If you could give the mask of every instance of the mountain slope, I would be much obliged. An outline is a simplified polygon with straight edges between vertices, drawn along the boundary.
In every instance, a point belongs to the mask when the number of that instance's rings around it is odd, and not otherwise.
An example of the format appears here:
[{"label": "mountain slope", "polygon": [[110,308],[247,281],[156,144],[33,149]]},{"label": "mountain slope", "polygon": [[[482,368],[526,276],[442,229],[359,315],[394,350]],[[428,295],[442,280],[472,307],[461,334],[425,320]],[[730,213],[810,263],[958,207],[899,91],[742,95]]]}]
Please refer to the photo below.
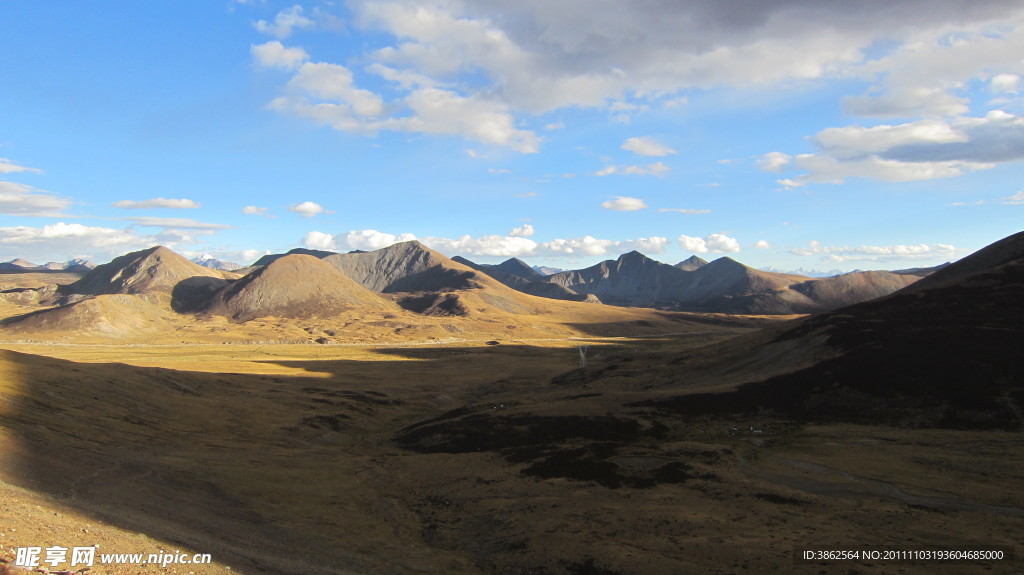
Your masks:
[{"label": "mountain slope", "polygon": [[137,294],[158,293],[171,295],[182,282],[194,278],[209,278],[208,282],[198,281],[194,283],[223,284],[227,279],[237,277],[229,273],[211,269],[192,263],[182,256],[162,246],[130,253],[119,257],[106,264],[99,265],[89,272],[80,280],[66,287],[63,292],[68,294],[83,295],[118,294]]},{"label": "mountain slope", "polygon": [[[527,279],[519,265],[526,266],[526,264],[513,258],[497,266],[478,264],[460,256],[455,256],[452,261],[482,272],[511,288],[524,293],[540,297],[572,301],[582,301],[599,302],[596,296],[578,293],[559,284],[543,281],[544,276],[532,269],[527,267],[533,274],[534,281]],[[501,266],[513,261],[519,263],[505,266],[505,269],[517,269],[520,274],[504,271]]]},{"label": "mountain slope", "polygon": [[324,317],[354,308],[397,311],[397,307],[392,302],[383,300],[326,262],[311,255],[293,254],[276,259],[266,266],[221,288],[205,311],[221,315],[226,315],[237,321],[244,321],[267,316],[301,318],[317,316]]},{"label": "mountain slope", "polygon": [[675,358],[669,387],[696,380],[750,382],[729,393],[684,395],[647,403],[686,413],[779,413],[789,417],[819,421],[845,420],[919,426],[1020,429],[1024,423],[1024,363],[1019,361],[1020,345],[1024,338],[1024,304],[1019,297],[1024,290],[1024,234],[1015,234],[949,266],[943,277],[926,279],[889,296],[806,318],[784,327],[728,342],[719,347]]},{"label": "mountain slope", "polygon": [[593,266],[580,270],[565,271],[543,278],[543,281],[560,285],[578,293],[595,295],[603,302],[616,305],[651,306],[674,302],[690,280],[687,273],[672,266],[651,259],[636,251],[621,255],[617,260],[607,260]]},{"label": "mountain slope", "polygon": [[478,286],[475,282],[477,275],[471,269],[459,264],[415,241],[396,243],[391,246],[370,252],[356,252],[326,256],[324,260],[371,291],[386,293],[432,291],[451,289],[471,289]]},{"label": "mountain slope", "polygon": [[707,261],[695,255],[694,255],[678,263],[673,266],[684,271],[693,271],[708,264]]}]

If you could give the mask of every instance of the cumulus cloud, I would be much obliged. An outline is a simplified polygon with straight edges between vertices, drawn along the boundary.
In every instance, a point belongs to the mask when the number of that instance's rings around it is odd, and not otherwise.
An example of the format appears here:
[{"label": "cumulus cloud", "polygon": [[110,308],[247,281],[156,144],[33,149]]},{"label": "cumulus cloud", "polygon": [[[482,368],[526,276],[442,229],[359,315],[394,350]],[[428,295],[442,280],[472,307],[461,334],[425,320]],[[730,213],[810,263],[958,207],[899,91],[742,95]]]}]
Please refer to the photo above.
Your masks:
[{"label": "cumulus cloud", "polygon": [[563,239],[556,239],[539,244],[537,255],[555,256],[560,255],[573,255],[596,256],[611,254],[620,254],[635,250],[650,254],[662,254],[668,245],[668,239],[663,237],[640,238],[636,240],[627,240],[619,241],[596,238],[588,235],[579,238]]},{"label": "cumulus cloud", "polygon": [[311,201],[306,201],[293,205],[288,208],[288,211],[296,213],[305,218],[310,218],[322,213],[326,213],[324,208],[321,205]]},{"label": "cumulus cloud", "polygon": [[537,114],[569,106],[599,107],[614,104],[679,103],[682,89],[771,83],[836,75],[862,64],[867,50],[880,39],[906,37],[909,30],[944,31],[944,24],[968,26],[976,22],[994,21],[1012,14],[1013,6],[981,6],[953,0],[913,0],[896,12],[883,5],[863,6],[854,13],[837,4],[798,0],[793,2],[745,4],[741,11],[731,4],[707,0],[688,2],[684,8],[670,2],[625,3],[608,0],[559,2],[557,7],[537,1],[421,4],[361,1],[351,3],[360,26],[392,34],[397,40],[373,55],[392,64],[450,80],[465,72],[476,72],[490,79],[486,88],[515,106]]},{"label": "cumulus cloud", "polygon": [[762,156],[757,160],[757,164],[760,169],[768,171],[777,172],[781,171],[785,166],[791,162],[793,156],[780,152],[770,152]]},{"label": "cumulus cloud", "polygon": [[399,242],[417,240],[429,247],[450,256],[454,255],[508,257],[577,255],[582,256],[597,256],[623,253],[635,250],[648,254],[664,253],[670,242],[664,237],[644,237],[636,239],[618,240],[602,239],[591,236],[538,242],[524,236],[508,235],[487,235],[475,237],[467,235],[454,238],[438,237],[426,237],[418,238],[412,234],[406,233],[397,235],[370,229],[366,230],[352,230],[345,233],[334,235],[316,231],[307,233],[302,243],[306,248],[327,250],[354,249],[369,251],[383,248]]},{"label": "cumulus cloud", "polygon": [[759,240],[752,246],[756,249],[771,249],[771,247],[770,243],[765,240]]},{"label": "cumulus cloud", "polygon": [[[872,3],[851,11],[844,3],[803,0],[737,4],[718,0],[623,2],[616,0],[566,1],[553,4],[534,0],[511,3],[497,0],[435,2],[351,0],[352,26],[374,35],[367,48],[344,51],[346,61],[363,63],[351,83],[354,90],[388,83],[373,94],[386,100],[380,115],[370,118],[353,111],[350,101],[325,100],[294,92],[283,95],[272,107],[343,130],[368,134],[385,131],[454,135],[523,151],[536,151],[541,140],[521,123],[562,108],[606,110],[613,119],[629,120],[631,114],[658,107],[669,108],[686,102],[686,92],[721,87],[770,87],[807,79],[858,78],[870,87],[844,103],[849,113],[882,117],[946,117],[964,114],[970,108],[963,89],[971,81],[990,81],[993,91],[1012,94],[1013,77],[1024,73],[1018,54],[1023,52],[1020,3],[1007,1],[905,0],[895,9],[887,3]],[[320,16],[307,17],[298,5],[280,12],[272,22],[257,21],[257,29],[280,38],[320,23]],[[287,57],[276,47],[262,56],[267,65],[289,68],[310,63],[297,51]],[[637,143],[628,145],[658,155],[667,151]],[[431,108],[440,107],[444,112],[428,118]],[[373,75],[373,81],[362,81],[358,74]]]},{"label": "cumulus cloud", "polygon": [[151,209],[158,208],[181,209],[194,209],[199,208],[201,204],[190,199],[181,198],[179,199],[172,199],[159,197],[151,199],[139,201],[127,200],[118,201],[111,204],[114,207],[129,209]]},{"label": "cumulus cloud", "polygon": [[355,230],[347,232],[344,236],[344,245],[350,249],[370,251],[383,248],[397,243],[416,240],[416,236],[409,233],[404,233],[397,235],[371,230]]},{"label": "cumulus cloud", "polygon": [[38,190],[30,186],[14,182],[0,181],[0,214],[4,215],[27,216],[50,217],[61,216],[63,211],[71,205],[71,201],[44,191]]},{"label": "cumulus cloud", "polygon": [[333,235],[317,231],[311,231],[304,236],[302,242],[303,246],[310,249],[334,251],[338,250],[337,243]]},{"label": "cumulus cloud", "polygon": [[35,173],[39,174],[43,172],[40,169],[27,167],[15,164],[10,160],[6,158],[0,158],[0,174],[27,172]]},{"label": "cumulus cloud", "polygon": [[307,248],[334,251],[351,250],[372,251],[390,246],[398,243],[418,239],[413,234],[405,233],[397,235],[370,229],[363,230],[352,230],[334,235],[318,231],[311,231],[303,237],[302,244]]},{"label": "cumulus cloud", "polygon": [[301,5],[295,5],[291,7],[283,10],[276,15],[274,20],[271,24],[264,20],[260,20],[254,23],[256,30],[262,33],[269,34],[281,39],[290,37],[295,29],[310,28],[315,24],[314,21],[308,18],[303,15],[304,11]]},{"label": "cumulus cloud", "polygon": [[251,46],[250,51],[257,65],[266,68],[275,68],[287,70],[295,70],[308,59],[308,54],[302,48],[287,48],[280,42],[275,40],[258,45]]},{"label": "cumulus cloud", "polygon": [[612,200],[606,201],[601,204],[601,207],[609,210],[620,211],[636,211],[648,208],[642,199],[630,197],[623,197],[619,196]]},{"label": "cumulus cloud", "polygon": [[[463,96],[452,90],[432,87],[418,89],[407,94],[404,98],[386,103],[380,95],[355,85],[351,71],[342,65],[306,62],[286,87],[286,94],[271,101],[270,109],[303,117],[338,130],[370,134],[385,131],[459,136],[477,142],[510,148],[521,153],[537,153],[542,139],[533,131],[518,128],[514,117],[506,104],[484,96]],[[404,110],[406,115],[391,114],[385,117],[385,111]],[[471,157],[484,157],[476,151],[467,150]]]},{"label": "cumulus cloud", "polygon": [[634,137],[628,139],[622,144],[621,149],[645,156],[656,156],[661,157],[676,154],[675,150],[661,143],[650,137]]},{"label": "cumulus cloud", "polygon": [[954,177],[973,171],[989,169],[1002,162],[1024,160],[1024,118],[997,109],[981,117],[963,117],[946,120],[930,119],[894,125],[881,125],[872,127],[850,126],[823,130],[812,140],[819,149],[818,153],[797,155],[791,165],[807,172],[796,177],[779,180],[782,184],[791,187],[815,183],[842,183],[848,176],[896,182]]},{"label": "cumulus cloud", "polygon": [[912,259],[953,259],[960,250],[949,244],[928,244],[879,246],[863,245],[855,247],[843,246],[823,246],[817,241],[810,241],[807,247],[793,249],[789,252],[800,256],[821,255],[826,260],[834,262],[841,262],[853,260],[876,261]]},{"label": "cumulus cloud", "polygon": [[159,243],[154,235],[139,235],[131,229],[117,229],[101,227],[93,227],[75,223],[58,222],[41,227],[20,226],[0,228],[0,246],[10,254],[30,259],[70,259],[80,257],[103,261],[126,252],[144,248]]},{"label": "cumulus cloud", "polygon": [[[962,91],[969,81],[988,79],[993,70],[1002,74],[1020,73],[1022,64],[1018,55],[1024,48],[1024,29],[1020,25],[1020,7],[990,5],[984,8],[981,21],[949,22],[947,26],[919,26],[906,35],[904,41],[893,50],[851,71],[872,84],[867,93],[844,100],[844,110],[849,114],[882,118],[959,116],[969,112],[970,102]],[[1006,10],[1004,26],[995,21],[983,22],[1001,10]]]},{"label": "cumulus cloud", "polygon": [[684,250],[694,253],[706,253],[710,252],[723,253],[735,253],[741,251],[739,242],[735,239],[720,233],[714,233],[703,238],[680,235],[676,240]]},{"label": "cumulus cloud", "polygon": [[468,235],[453,239],[436,237],[427,237],[420,240],[426,245],[445,254],[462,254],[488,256],[517,257],[534,254],[538,243],[525,237],[490,235],[475,238]]},{"label": "cumulus cloud", "polygon": [[512,230],[509,234],[509,236],[514,237],[528,237],[534,235],[535,231],[533,226],[527,223],[522,226],[517,227]]},{"label": "cumulus cloud", "polygon": [[991,79],[990,84],[991,90],[996,93],[1015,94],[1019,92],[1021,81],[1021,76],[1014,74],[998,74]]}]

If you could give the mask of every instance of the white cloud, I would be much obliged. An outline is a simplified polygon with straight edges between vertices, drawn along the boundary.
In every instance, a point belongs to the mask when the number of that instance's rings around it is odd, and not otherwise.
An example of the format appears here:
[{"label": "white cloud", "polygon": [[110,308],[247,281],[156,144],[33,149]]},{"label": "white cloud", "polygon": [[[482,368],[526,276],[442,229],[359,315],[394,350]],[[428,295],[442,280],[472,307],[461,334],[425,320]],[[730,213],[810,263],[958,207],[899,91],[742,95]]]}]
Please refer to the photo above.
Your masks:
[{"label": "white cloud", "polygon": [[[541,243],[525,237],[511,234],[507,236],[489,235],[476,237],[465,235],[456,238],[434,237],[418,238],[424,245],[448,255],[511,257],[580,255],[593,256],[622,253],[635,250],[650,254],[663,254],[669,244],[668,238],[655,237],[621,240],[600,239],[590,236],[571,239],[557,239]],[[310,232],[303,238],[303,246],[314,249],[335,249],[344,248],[371,251],[389,246],[399,242],[417,240],[416,236],[408,233],[396,235],[375,230],[354,230],[335,236],[320,232]]]},{"label": "white cloud", "polygon": [[824,259],[834,262],[841,262],[853,260],[876,261],[931,258],[936,259],[951,259],[956,257],[957,252],[962,251],[949,244],[930,244],[878,246],[862,245],[857,247],[839,246],[823,246],[817,241],[811,241],[806,248],[793,249],[789,252],[799,256],[822,255]]},{"label": "white cloud", "polygon": [[320,205],[311,201],[306,201],[293,205],[288,208],[288,211],[296,213],[303,217],[308,218],[313,217],[321,213],[325,213],[325,209]]},{"label": "white cloud", "polygon": [[741,251],[739,242],[735,239],[719,233],[714,233],[703,238],[680,235],[676,240],[684,250],[695,253],[705,253],[709,252],[726,253],[735,253]]},{"label": "white cloud", "polygon": [[634,165],[625,165],[623,166],[609,165],[593,174],[601,177],[615,174],[624,175],[638,175],[642,176],[651,175],[661,175],[670,170],[670,168],[660,161],[646,166]]},{"label": "white cloud", "polygon": [[359,117],[375,117],[383,114],[384,102],[380,96],[370,91],[358,88],[354,85],[351,71],[343,66],[333,64],[308,62],[301,65],[296,74],[288,83],[287,90],[292,96],[276,100],[270,106],[275,107],[291,108],[300,114],[342,130],[364,130],[375,131],[373,124],[361,125]]},{"label": "white cloud", "polygon": [[993,70],[1002,73],[1021,73],[1022,65],[1019,55],[1024,49],[1024,30],[1021,26],[1020,7],[1016,6],[1005,12],[1003,23],[993,18],[995,12],[1006,8],[990,5],[982,9],[990,12],[974,22],[949,20],[944,26],[920,26],[910,29],[896,49],[853,70],[856,75],[872,84],[868,93],[845,99],[844,109],[851,114],[884,118],[959,116],[968,112],[971,106],[964,89],[970,81],[988,79]]},{"label": "white cloud", "polygon": [[1021,82],[1021,76],[1014,74],[1003,74],[999,74],[993,77],[990,82],[990,87],[993,92],[998,93],[1018,94]]},{"label": "white cloud", "polygon": [[517,194],[514,196],[520,198],[537,197],[539,193],[533,192],[525,192],[527,193]]},{"label": "white cloud", "polygon": [[499,169],[489,168],[487,173],[498,174],[510,174],[511,172],[510,170],[506,169]]},{"label": "white cloud", "polygon": [[451,91],[433,88],[418,90],[410,94],[404,101],[415,115],[407,118],[393,119],[382,127],[396,127],[403,131],[457,135],[484,143],[505,146],[522,153],[538,153],[541,140],[533,131],[517,129],[515,121],[507,106],[497,101],[475,96],[463,97]]},{"label": "white cloud", "polygon": [[[349,249],[370,251],[383,248],[397,243],[416,240],[417,239],[413,234],[407,233],[396,235],[369,229],[367,230],[354,230],[347,232],[344,236],[342,245],[347,246]],[[338,238],[342,238],[339,234]]]},{"label": "white cloud", "polygon": [[[380,95],[355,86],[351,71],[341,65],[307,62],[301,66],[286,88],[286,94],[273,100],[269,106],[274,110],[307,118],[338,130],[370,134],[386,131],[458,136],[481,143],[507,147],[522,153],[537,153],[542,139],[530,130],[519,129],[509,107],[498,100],[482,96],[463,96],[451,90],[430,87],[417,89],[401,99],[386,103]],[[465,150],[472,158],[485,157],[474,150]]]},{"label": "white cloud", "polygon": [[283,10],[276,15],[273,23],[269,23],[264,20],[259,20],[253,24],[257,31],[271,35],[281,39],[287,38],[292,35],[294,29],[308,28],[314,26],[314,21],[302,15],[304,11],[300,5],[295,5],[291,7]]},{"label": "white cloud", "polygon": [[[361,63],[361,71],[388,82],[386,103],[377,121],[358,114],[346,102],[318,101],[289,93],[273,107],[344,130],[369,134],[384,131],[455,135],[524,151],[536,151],[539,141],[534,131],[517,122],[567,108],[605,109],[616,119],[629,120],[629,114],[660,106],[666,108],[685,103],[687,91],[731,87],[799,87],[802,80],[841,78],[862,80],[868,87],[863,94],[845,101],[850,113],[899,118],[956,116],[967,112],[966,86],[975,81],[991,81],[994,91],[1012,87],[1012,77],[1024,73],[1019,53],[1024,53],[1021,7],[1015,2],[966,2],[962,0],[904,0],[897,11],[885,3],[870,3],[853,11],[841,3],[811,0],[747,3],[741,8],[716,0],[691,0],[682,10],[677,3],[566,0],[557,3],[442,0],[438,2],[350,0],[353,26],[373,35],[373,42],[343,52],[345,60],[324,64]],[[282,11],[272,23],[257,22],[258,29],[279,37],[322,23],[319,15],[306,16],[298,5]],[[420,117],[430,101],[441,101],[441,118]],[[295,66],[299,53],[280,63]],[[451,108],[466,110],[464,123]]]},{"label": "white cloud", "polygon": [[274,217],[268,213],[269,208],[265,207],[250,206],[246,206],[242,209],[242,213],[248,215],[259,215],[269,217]]},{"label": "white cloud", "polygon": [[692,209],[670,208],[661,208],[657,211],[664,213],[665,212],[673,212],[685,214],[690,215],[700,214],[711,213],[711,209]]},{"label": "white cloud", "polygon": [[201,222],[188,218],[137,217],[125,218],[126,219],[140,226],[153,227],[172,228],[196,230],[205,230],[209,231],[227,229],[233,227],[229,225]]},{"label": "white cloud", "polygon": [[752,246],[756,249],[771,249],[771,247],[770,243],[764,240],[759,240]]},{"label": "white cloud", "polygon": [[788,187],[801,186],[810,183],[842,183],[848,176],[896,182],[954,177],[973,171],[991,169],[999,163],[1024,160],[1024,118],[996,109],[981,117],[960,117],[947,120],[929,119],[894,125],[881,125],[872,127],[852,126],[822,130],[813,140],[819,149],[818,153],[797,155],[791,165],[808,173],[778,181]]},{"label": "white cloud", "polygon": [[650,137],[633,137],[628,139],[622,144],[621,149],[634,152],[639,155],[648,156],[657,156],[661,157],[678,153],[676,151]]},{"label": "white cloud", "polygon": [[71,205],[71,201],[20,183],[0,181],[0,214],[20,216],[60,217],[64,209]]},{"label": "white cloud", "polygon": [[15,164],[10,160],[6,158],[0,158],[0,174],[27,172],[41,174],[42,170],[35,168],[26,167]]},{"label": "white cloud", "polygon": [[287,70],[295,70],[303,63],[308,60],[308,55],[302,48],[285,48],[281,42],[275,40],[258,45],[252,45],[250,51],[256,63],[260,66],[266,68],[277,68]]},{"label": "white cloud", "polygon": [[399,88],[407,91],[422,88],[431,88],[436,87],[437,83],[431,78],[425,75],[406,70],[398,70],[382,64],[378,62],[370,65],[366,67],[366,71],[379,76],[398,85]]},{"label": "white cloud", "polygon": [[201,204],[190,199],[181,198],[179,199],[172,199],[159,197],[151,199],[139,201],[125,200],[118,201],[111,204],[112,206],[127,209],[153,209],[158,208],[181,209],[194,209],[199,208]]},{"label": "white cloud", "polygon": [[1002,199],[1002,204],[1019,205],[1024,204],[1024,190],[1022,190],[1012,195]]},{"label": "white cloud", "polygon": [[641,199],[630,197],[623,197],[619,196],[612,200],[606,201],[601,204],[601,207],[606,209],[618,211],[636,211],[648,208],[645,202]]},{"label": "white cloud", "polygon": [[768,171],[777,172],[781,171],[785,166],[791,162],[793,156],[780,152],[770,152],[762,156],[757,160],[757,164],[760,169]]},{"label": "white cloud", "polygon": [[522,226],[517,227],[512,230],[509,234],[509,236],[514,237],[528,237],[534,235],[535,231],[533,226],[527,223]]},{"label": "white cloud", "polygon": [[265,255],[269,255],[271,252],[268,250],[259,250],[252,249],[239,252],[240,258],[240,262],[244,264],[248,264],[254,262],[262,256]]},{"label": "white cloud", "polygon": [[145,248],[159,243],[155,236],[139,235],[130,229],[121,230],[112,228],[94,227],[73,223],[58,222],[54,224],[38,227],[21,226],[0,228],[0,244],[9,255],[36,260],[64,260],[81,257],[101,262],[126,252]]},{"label": "white cloud", "polygon": [[338,247],[334,237],[330,234],[317,231],[311,231],[304,236],[302,242],[303,246],[310,249],[322,250],[337,251]]},{"label": "white cloud", "polygon": [[567,255],[599,256],[611,253],[624,253],[635,250],[650,254],[658,254],[663,253],[668,244],[668,239],[663,237],[640,238],[636,240],[627,240],[619,241],[596,238],[592,236],[584,236],[579,238],[567,239],[557,239],[539,244],[537,255],[546,255],[550,256]]},{"label": "white cloud", "polygon": [[454,255],[458,254],[509,257],[516,257],[534,254],[538,243],[525,237],[500,236],[496,235],[483,236],[474,238],[467,235],[453,239],[434,237],[428,237],[420,239],[424,244],[443,253]]}]

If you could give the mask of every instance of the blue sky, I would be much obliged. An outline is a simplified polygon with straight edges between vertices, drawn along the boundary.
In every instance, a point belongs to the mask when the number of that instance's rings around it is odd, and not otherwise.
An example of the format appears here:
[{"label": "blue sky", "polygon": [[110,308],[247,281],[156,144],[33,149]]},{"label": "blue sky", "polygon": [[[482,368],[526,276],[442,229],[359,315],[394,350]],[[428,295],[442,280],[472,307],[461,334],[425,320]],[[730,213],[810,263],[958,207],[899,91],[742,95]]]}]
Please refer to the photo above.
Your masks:
[{"label": "blue sky", "polygon": [[245,264],[262,254],[301,246],[331,250],[373,249],[412,237],[447,255],[494,263],[515,255],[533,264],[580,268],[634,249],[671,264],[696,254],[708,260],[727,255],[752,266],[792,270],[897,269],[954,260],[1024,227],[1024,1],[910,0],[859,5],[830,0],[728,1],[493,0],[285,2],[250,0],[69,3],[44,0],[0,2],[0,261],[23,257],[39,263],[85,257],[101,263],[125,252],[161,243],[189,256],[207,254]]}]

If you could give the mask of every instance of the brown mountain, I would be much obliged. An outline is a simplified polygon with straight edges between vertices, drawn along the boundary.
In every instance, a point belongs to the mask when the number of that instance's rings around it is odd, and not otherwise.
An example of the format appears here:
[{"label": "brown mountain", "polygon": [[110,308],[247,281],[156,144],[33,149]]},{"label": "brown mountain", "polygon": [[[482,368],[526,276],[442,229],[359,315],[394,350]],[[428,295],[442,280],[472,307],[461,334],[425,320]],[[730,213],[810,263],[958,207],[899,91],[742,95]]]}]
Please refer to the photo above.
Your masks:
[{"label": "brown mountain", "polygon": [[119,337],[136,336],[161,331],[171,320],[172,312],[146,298],[128,294],[102,294],[52,308],[8,319],[3,321],[5,328],[17,333],[58,333],[63,338],[73,338],[83,336]]},{"label": "brown mountain", "polygon": [[323,259],[371,291],[388,293],[470,289],[480,286],[476,283],[477,274],[471,269],[459,264],[415,241],[396,243],[391,246],[370,252],[354,252],[327,256]]},{"label": "brown mountain", "polygon": [[614,305],[641,306],[651,307],[673,305],[678,299],[689,280],[688,273],[669,265],[654,260],[636,251],[621,255],[617,260],[607,260],[585,269],[565,271],[545,277],[543,281],[556,284],[581,294],[593,294],[603,302]]},{"label": "brown mountain", "polygon": [[43,267],[22,258],[17,258],[6,262],[0,262],[0,270],[15,271],[29,271],[41,269]]},{"label": "brown mountain", "polygon": [[674,265],[674,267],[686,271],[693,271],[708,264],[707,261],[695,255]]},{"label": "brown mountain", "polygon": [[637,252],[631,252],[613,260],[608,260],[586,269],[562,272],[542,279],[581,293],[597,295],[603,302],[615,305],[654,307],[677,310],[722,313],[780,315],[814,313],[860,302],[890,294],[918,280],[918,275],[883,272],[856,272],[835,277],[818,279],[792,274],[756,270],[728,257],[719,258],[709,263],[695,256],[672,266],[653,260]]},{"label": "brown mountain", "polygon": [[1024,307],[1019,296],[1024,290],[1024,231],[1000,241],[911,286],[888,296],[803,319],[784,327],[741,338],[674,359],[668,386],[712,380],[747,383],[728,393],[684,395],[645,403],[688,414],[731,413],[775,413],[793,418],[817,421],[862,421],[914,426],[1020,429],[1024,424],[1024,363],[1019,361],[1021,343],[1024,339]]},{"label": "brown mountain", "polygon": [[274,260],[269,264],[221,288],[213,297],[206,310],[211,313],[228,316],[237,321],[244,321],[267,316],[297,318],[330,316],[345,310],[356,308],[380,310],[385,309],[397,311],[397,307],[391,301],[386,301],[353,280],[328,263],[311,255],[291,254]]},{"label": "brown mountain", "polygon": [[79,297],[106,294],[164,294],[179,297],[190,296],[193,291],[210,291],[223,285],[227,280],[238,276],[230,273],[204,267],[191,262],[182,256],[163,246],[157,246],[123,255],[106,264],[97,266],[76,282],[61,290],[63,294]]},{"label": "brown mountain", "polygon": [[[543,281],[544,276],[534,270],[521,261],[514,258],[497,265],[478,264],[460,256],[452,257],[453,261],[482,272],[511,288],[521,292],[540,297],[572,301],[586,301],[599,304],[599,299],[591,294],[580,294],[559,284]],[[532,275],[526,273],[523,268],[531,271]],[[504,271],[510,269],[519,273]],[[526,277],[533,277],[532,281]],[[519,262],[510,264],[509,262]]]}]

